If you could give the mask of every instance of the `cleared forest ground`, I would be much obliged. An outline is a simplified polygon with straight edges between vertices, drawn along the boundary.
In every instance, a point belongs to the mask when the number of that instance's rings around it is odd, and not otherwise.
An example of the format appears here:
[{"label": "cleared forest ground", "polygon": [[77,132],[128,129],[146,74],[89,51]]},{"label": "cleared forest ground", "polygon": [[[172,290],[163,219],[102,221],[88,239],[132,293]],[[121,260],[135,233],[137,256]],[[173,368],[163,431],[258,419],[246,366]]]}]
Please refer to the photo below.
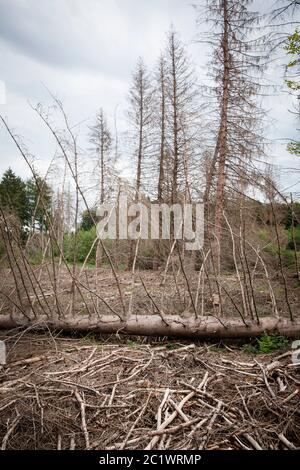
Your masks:
[{"label": "cleared forest ground", "polygon": [[249,355],[236,345],[223,345],[222,349],[212,344],[170,341],[165,338],[149,339],[90,336],[78,338],[47,334],[34,334],[29,330],[0,331],[0,339],[7,341],[8,363],[0,372],[0,441],[3,449],[237,449],[283,449],[300,447],[299,393],[300,377],[298,365],[292,363],[290,349],[266,355]]},{"label": "cleared forest ground", "polygon": [[[130,309],[133,314],[148,314],[155,313],[158,308],[167,314],[179,314],[193,317],[193,308],[187,287],[187,281],[191,290],[198,315],[220,315],[227,317],[238,317],[242,312],[242,296],[239,279],[235,273],[224,273],[218,276],[217,281],[222,294],[222,303],[215,306],[213,299],[218,290],[213,276],[202,284],[203,272],[199,283],[199,272],[187,268],[184,275],[178,266],[167,271],[137,270],[134,276],[128,271],[118,271],[117,276],[126,310]],[[56,302],[56,307],[67,313],[72,308],[72,315],[100,315],[111,314],[111,309],[122,314],[122,306],[118,286],[111,270],[108,266],[100,268],[82,268],[77,266],[75,273],[77,282],[83,293],[87,294],[84,300],[79,290],[75,288],[75,300],[72,306],[70,296],[72,289],[72,279],[65,266],[60,266],[55,280],[50,265],[46,264],[39,266],[31,266],[35,277],[32,281],[27,276],[23,276],[24,285],[21,285],[22,305],[29,312],[33,306],[37,313],[43,313],[40,309],[40,301],[47,300],[50,305]],[[267,280],[263,277],[263,272],[258,271],[252,282],[253,291],[257,312],[260,317],[272,314],[272,304]],[[9,268],[2,268],[0,272],[2,284],[2,291],[7,294],[1,307],[1,313],[11,313],[14,306],[7,301],[17,295],[13,277]],[[279,274],[275,272],[270,279],[280,317],[289,317],[284,290]],[[300,307],[300,285],[292,270],[288,278],[288,289],[289,301],[295,318],[299,317]],[[25,284],[32,306],[29,302],[28,296],[23,289]],[[57,293],[54,292],[54,282],[57,286]],[[38,279],[40,288],[37,287],[36,279]]]}]

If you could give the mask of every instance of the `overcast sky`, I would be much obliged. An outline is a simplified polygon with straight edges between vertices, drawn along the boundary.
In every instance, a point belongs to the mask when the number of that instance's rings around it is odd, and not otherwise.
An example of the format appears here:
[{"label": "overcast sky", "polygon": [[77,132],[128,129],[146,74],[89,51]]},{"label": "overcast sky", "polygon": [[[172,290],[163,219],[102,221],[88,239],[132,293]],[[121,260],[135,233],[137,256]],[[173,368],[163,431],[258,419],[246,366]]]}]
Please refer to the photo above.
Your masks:
[{"label": "overcast sky", "polygon": [[[54,143],[27,102],[49,104],[51,100],[43,84],[62,100],[72,123],[82,123],[77,127],[84,135],[98,108],[103,107],[112,121],[114,113],[117,108],[118,125],[122,131],[125,126],[126,99],[132,71],[139,56],[143,56],[149,67],[153,66],[165,41],[165,34],[172,22],[181,35],[181,39],[188,45],[190,54],[200,80],[204,80],[208,49],[204,46],[193,42],[196,35],[195,12],[189,0],[0,0],[0,77],[6,88],[6,102],[0,104],[0,111],[6,118],[9,124],[23,139],[37,159],[37,167],[44,173],[55,151]],[[285,176],[284,167],[300,167],[300,161],[286,153],[284,139],[295,137],[296,120],[287,109],[292,105],[282,86],[282,92],[266,101],[273,123],[269,128],[267,137],[275,139],[270,160],[280,166],[282,189],[291,186],[292,192],[300,191],[300,186],[294,186],[300,176],[295,172],[289,177]],[[28,176],[29,172],[17,151],[4,131],[0,126],[0,176],[9,165],[19,176]],[[283,81],[283,67],[276,61],[267,71],[267,78],[277,83]],[[274,2],[269,0],[255,1],[255,6],[264,11]]]}]

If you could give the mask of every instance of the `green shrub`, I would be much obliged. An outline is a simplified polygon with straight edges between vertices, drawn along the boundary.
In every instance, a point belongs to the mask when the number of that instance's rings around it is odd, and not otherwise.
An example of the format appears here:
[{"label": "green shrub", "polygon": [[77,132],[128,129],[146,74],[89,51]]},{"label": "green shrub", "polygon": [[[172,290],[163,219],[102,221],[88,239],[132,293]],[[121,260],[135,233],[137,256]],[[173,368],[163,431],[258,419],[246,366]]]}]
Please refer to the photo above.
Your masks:
[{"label": "green shrub", "polygon": [[[281,256],[283,265],[287,267],[294,265],[295,261],[295,254],[294,250],[287,248],[281,248]],[[265,247],[264,251],[265,251],[278,259],[278,247],[276,244],[272,244],[270,243]]]},{"label": "green shrub", "polygon": [[269,232],[266,228],[262,228],[260,229],[259,229],[258,233],[259,237],[263,242],[267,242],[269,239]]},{"label": "green shrub", "polygon": [[[96,256],[97,242],[93,245],[95,241],[96,237],[96,228],[94,225],[90,230],[86,230],[80,229],[77,231],[76,248],[76,263],[83,263],[88,255],[89,254],[87,261],[90,265],[94,265],[96,260]],[[64,253],[65,257],[68,262],[73,263],[75,238],[74,233],[69,234],[65,234],[64,239]],[[113,246],[114,241],[109,239],[104,239],[103,243],[109,252]],[[102,258],[102,263],[106,264],[108,261],[104,254]],[[89,253],[91,249],[91,253]]]},{"label": "green shrub", "polygon": [[[76,262],[84,262],[91,248],[96,237],[96,230],[94,226],[93,228],[88,231],[84,230],[80,230],[77,232],[76,247]],[[73,262],[74,253],[75,237],[74,233],[70,234],[66,234],[64,238],[64,251],[67,261]],[[96,243],[92,250],[88,259],[89,263],[94,263],[96,254]]]},{"label": "green shrub", "polygon": [[[297,251],[300,250],[300,226],[298,226],[294,228],[294,236],[296,248]],[[294,243],[292,235],[292,229],[290,229],[286,231],[288,235],[288,243],[286,248],[292,250],[294,250]]]},{"label": "green shrub", "polygon": [[248,353],[253,354],[268,354],[273,352],[284,347],[288,346],[289,342],[285,337],[276,332],[274,333],[264,333],[260,338],[256,338],[254,344],[247,344],[243,346],[243,350]]},{"label": "green shrub", "polygon": [[295,253],[293,250],[289,249],[283,249],[282,252],[282,259],[283,265],[288,267],[294,265],[295,263]]}]

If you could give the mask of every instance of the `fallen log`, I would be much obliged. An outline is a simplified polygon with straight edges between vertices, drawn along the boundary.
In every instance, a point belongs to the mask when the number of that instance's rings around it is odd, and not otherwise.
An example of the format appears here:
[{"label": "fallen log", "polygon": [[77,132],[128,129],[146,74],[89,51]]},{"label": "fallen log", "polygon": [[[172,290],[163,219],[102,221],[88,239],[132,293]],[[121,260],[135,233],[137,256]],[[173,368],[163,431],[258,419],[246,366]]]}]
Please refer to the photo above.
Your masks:
[{"label": "fallen log", "polygon": [[105,315],[101,317],[91,318],[86,316],[78,317],[72,317],[70,316],[62,318],[55,317],[49,318],[42,316],[37,319],[29,320],[23,316],[0,315],[0,329],[10,329],[18,327],[30,327],[36,329],[42,329],[46,327],[52,330],[58,330],[84,332],[95,332],[103,334],[111,334],[116,333],[120,334],[154,336],[163,336],[189,338],[240,338],[260,336],[263,332],[277,332],[285,336],[293,338],[300,337],[300,320],[292,322],[287,319],[280,319],[270,316],[262,317],[259,324],[250,320],[245,323],[237,318],[224,318],[220,319],[210,316],[181,318],[179,315],[164,315],[164,322],[159,315],[154,314],[152,315],[142,315],[132,316],[124,321],[112,315]]}]

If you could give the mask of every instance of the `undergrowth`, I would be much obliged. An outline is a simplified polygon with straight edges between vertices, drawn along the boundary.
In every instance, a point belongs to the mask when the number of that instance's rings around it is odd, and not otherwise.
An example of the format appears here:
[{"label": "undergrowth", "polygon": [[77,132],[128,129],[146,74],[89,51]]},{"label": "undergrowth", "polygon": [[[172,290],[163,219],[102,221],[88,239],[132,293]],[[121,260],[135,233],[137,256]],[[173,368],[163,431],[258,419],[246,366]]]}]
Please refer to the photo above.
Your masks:
[{"label": "undergrowth", "polygon": [[243,346],[244,352],[252,354],[269,354],[273,352],[288,346],[289,342],[287,338],[275,332],[276,333],[265,333],[258,338],[255,338],[254,343],[248,343]]}]

